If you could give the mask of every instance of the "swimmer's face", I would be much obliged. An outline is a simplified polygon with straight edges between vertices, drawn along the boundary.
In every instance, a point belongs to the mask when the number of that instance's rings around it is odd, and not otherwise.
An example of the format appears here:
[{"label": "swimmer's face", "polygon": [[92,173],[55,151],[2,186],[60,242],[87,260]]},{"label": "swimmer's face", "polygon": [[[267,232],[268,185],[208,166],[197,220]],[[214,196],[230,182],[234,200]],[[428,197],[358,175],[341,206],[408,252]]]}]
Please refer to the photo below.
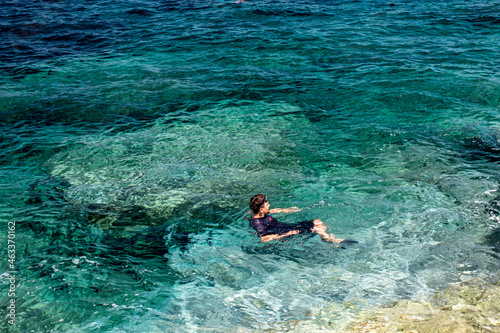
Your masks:
[{"label": "swimmer's face", "polygon": [[261,212],[265,214],[269,213],[269,210],[270,206],[269,201],[265,201],[263,205],[261,207]]}]

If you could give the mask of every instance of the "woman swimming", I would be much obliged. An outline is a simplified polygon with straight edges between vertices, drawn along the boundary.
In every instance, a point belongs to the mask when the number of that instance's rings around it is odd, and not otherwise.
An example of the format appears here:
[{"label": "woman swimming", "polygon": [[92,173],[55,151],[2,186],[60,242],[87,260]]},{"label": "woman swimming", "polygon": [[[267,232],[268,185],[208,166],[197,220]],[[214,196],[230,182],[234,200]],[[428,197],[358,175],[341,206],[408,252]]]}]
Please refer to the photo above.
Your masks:
[{"label": "woman swimming", "polygon": [[314,232],[320,235],[321,239],[324,241],[334,243],[357,243],[356,241],[340,239],[336,239],[334,234],[328,234],[326,231],[326,227],[322,221],[318,219],[310,221],[299,222],[297,225],[291,225],[280,222],[268,214],[279,213],[288,213],[300,211],[300,209],[296,207],[281,209],[280,208],[270,209],[270,205],[267,197],[263,194],[257,194],[252,197],[249,204],[252,211],[247,214],[254,212],[250,220],[250,226],[254,228],[263,242],[267,242],[273,240],[301,233],[309,233]]}]

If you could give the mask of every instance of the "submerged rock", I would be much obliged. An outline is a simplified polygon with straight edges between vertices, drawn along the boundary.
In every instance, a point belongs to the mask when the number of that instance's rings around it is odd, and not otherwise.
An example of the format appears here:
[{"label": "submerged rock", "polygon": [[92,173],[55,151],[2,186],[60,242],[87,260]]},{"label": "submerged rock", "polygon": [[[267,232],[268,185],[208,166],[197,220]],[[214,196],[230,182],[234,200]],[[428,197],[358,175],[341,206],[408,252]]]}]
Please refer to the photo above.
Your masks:
[{"label": "submerged rock", "polygon": [[360,315],[361,319],[349,328],[347,332],[447,332],[453,333],[464,332],[500,332],[500,285],[476,284],[467,284],[453,285],[433,297],[430,302],[416,301],[402,301],[393,306],[364,312]]},{"label": "submerged rock", "polygon": [[264,332],[344,332],[348,333],[359,332],[381,333],[400,332],[425,333],[437,332],[442,333],[487,332],[500,332],[500,284],[495,285],[483,283],[465,283],[451,285],[446,289],[438,293],[428,301],[417,301],[407,300],[398,302],[393,305],[373,309],[363,310],[348,302],[343,304],[333,302],[322,310],[320,315],[313,319],[300,321],[300,320],[283,322],[272,329]]},{"label": "submerged rock", "polygon": [[[281,173],[290,177],[301,172],[300,164],[290,165],[289,160],[297,160],[296,138],[287,136],[297,125],[304,130],[313,130],[309,121],[303,117],[285,117],[301,110],[288,105],[256,103],[252,105],[223,107],[200,112],[197,118],[188,118],[190,122],[171,122],[170,118],[160,119],[149,127],[123,133],[90,134],[80,137],[80,144],[56,155],[46,163],[52,177],[64,180],[67,184],[63,192],[64,199],[89,214],[90,219],[104,230],[121,223],[119,220],[130,213],[138,212],[154,224],[167,220],[181,209],[186,215],[214,203],[222,210],[240,209],[241,202],[233,198],[246,197],[264,182],[275,188],[281,187],[280,181]],[[284,114],[284,117],[273,117],[277,114]]]}]

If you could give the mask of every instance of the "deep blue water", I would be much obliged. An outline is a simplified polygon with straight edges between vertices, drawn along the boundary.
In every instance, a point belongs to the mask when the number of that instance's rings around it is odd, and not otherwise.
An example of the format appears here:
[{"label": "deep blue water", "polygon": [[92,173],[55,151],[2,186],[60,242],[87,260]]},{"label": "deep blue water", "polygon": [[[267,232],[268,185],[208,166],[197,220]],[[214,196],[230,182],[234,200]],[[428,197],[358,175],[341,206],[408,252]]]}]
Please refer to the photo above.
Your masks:
[{"label": "deep blue water", "polygon": [[[342,331],[358,311],[408,299],[424,299],[452,283],[465,281],[497,283],[500,263],[498,254],[500,129],[500,1],[244,1],[51,1],[2,1],[0,8],[0,207],[2,256],[0,298],[2,332],[245,332],[268,329],[275,332],[287,321],[321,319],[325,329]],[[313,238],[298,237],[263,245],[243,218],[251,195],[265,192],[273,207],[301,206],[302,212],[274,217],[289,222],[320,218],[336,235],[360,241],[344,251]],[[15,297],[9,297],[8,222],[15,222]],[[7,306],[15,299],[15,326],[9,325]],[[337,309],[335,318],[322,319],[325,309]]]}]

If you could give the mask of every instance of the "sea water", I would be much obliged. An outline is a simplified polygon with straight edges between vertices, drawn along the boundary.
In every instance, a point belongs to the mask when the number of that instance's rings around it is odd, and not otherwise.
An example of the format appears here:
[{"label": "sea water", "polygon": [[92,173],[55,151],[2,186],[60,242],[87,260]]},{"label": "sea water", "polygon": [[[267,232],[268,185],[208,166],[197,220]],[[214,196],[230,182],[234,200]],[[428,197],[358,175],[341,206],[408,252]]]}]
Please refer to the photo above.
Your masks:
[{"label": "sea water", "polygon": [[[226,332],[277,331],[285,323],[322,319],[325,328],[339,331],[347,327],[359,310],[389,305],[402,300],[424,300],[455,282],[497,283],[499,266],[498,243],[490,240],[499,224],[500,80],[500,1],[333,1],[170,1],[9,1],[0,6],[1,23],[0,162],[1,275],[0,298],[2,331],[23,332]],[[274,216],[285,223],[321,218],[335,236],[360,241],[343,249],[321,241],[320,237],[293,237],[263,245],[243,218],[252,194],[266,193],[272,208],[298,206],[301,212]],[[333,309],[328,318],[322,318],[325,309]],[[14,320],[8,307],[14,302]]]}]

